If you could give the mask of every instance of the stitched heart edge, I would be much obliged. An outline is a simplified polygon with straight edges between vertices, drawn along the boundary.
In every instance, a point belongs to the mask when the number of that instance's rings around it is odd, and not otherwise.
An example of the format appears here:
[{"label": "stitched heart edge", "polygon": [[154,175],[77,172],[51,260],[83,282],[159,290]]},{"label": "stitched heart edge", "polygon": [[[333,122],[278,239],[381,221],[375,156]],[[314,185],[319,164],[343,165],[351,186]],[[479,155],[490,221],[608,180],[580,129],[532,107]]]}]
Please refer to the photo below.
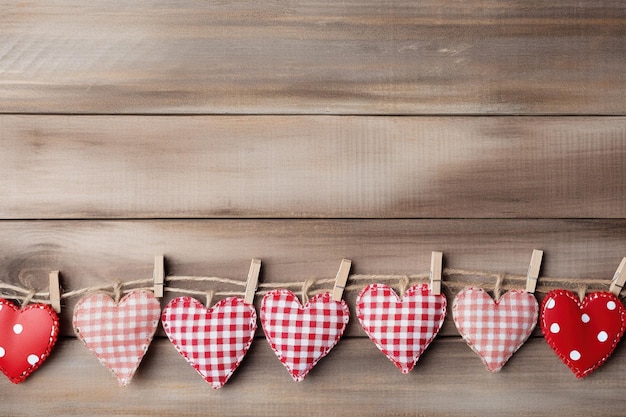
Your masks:
[{"label": "stitched heart edge", "polygon": [[52,325],[47,347],[43,354],[39,356],[39,360],[35,364],[30,366],[26,369],[17,377],[8,376],[4,367],[0,366],[0,369],[12,383],[17,384],[23,381],[32,373],[42,365],[44,361],[48,358],[58,338],[59,328],[59,319],[56,313],[49,305],[37,303],[28,305],[21,309],[11,302],[5,299],[0,299],[0,305],[9,307],[16,312],[25,311],[38,308],[44,310],[52,320]]},{"label": "stitched heart edge", "polygon": [[178,297],[170,301],[163,310],[161,317],[163,328],[169,339],[176,349],[185,359],[198,373],[201,377],[215,389],[218,389],[225,385],[232,375],[236,370],[245,357],[254,339],[254,335],[257,328],[257,318],[256,311],[252,305],[249,306],[251,314],[249,325],[250,325],[250,337],[243,350],[243,355],[224,376],[224,381],[216,385],[210,382],[208,376],[203,375],[198,364],[197,364],[187,355],[187,351],[182,348],[177,342],[173,340],[171,335],[169,321],[165,320],[168,309],[175,308],[176,304],[191,301],[193,304],[189,307],[195,307],[209,315],[211,315],[216,309],[221,307],[236,300],[245,305],[242,299],[234,297],[223,299],[210,308],[206,308],[201,302],[192,297],[185,296],[183,297]]},{"label": "stitched heart edge", "polygon": [[[588,375],[605,363],[612,354],[623,335],[626,328],[626,310],[620,300],[611,293],[600,291],[586,295],[581,303],[579,297],[570,291],[559,289],[549,292],[543,300],[541,310],[541,327],[544,337],[551,348],[576,376],[578,378],[582,378]],[[554,345],[554,340],[546,327],[548,325],[544,321],[545,317],[544,312],[549,301],[553,295],[563,295],[573,300],[581,310],[587,306],[590,301],[602,297],[615,302],[619,309],[619,313],[621,320],[621,325],[619,333],[615,337],[608,352],[589,368],[582,371],[575,367],[575,363],[570,358],[560,351],[558,353]]]},{"label": "stitched heart edge", "polygon": [[412,293],[417,293],[422,291],[424,287],[429,288],[428,284],[418,284],[411,287],[406,290],[402,300],[392,288],[385,284],[370,284],[363,289],[356,299],[357,313],[357,317],[361,326],[369,338],[386,357],[404,374],[408,374],[415,366],[421,356],[438,334],[444,322],[447,308],[447,300],[444,294],[440,294],[443,298],[442,309],[440,312],[441,318],[438,327],[434,330],[432,335],[417,354],[412,362],[408,364],[408,368],[404,368],[403,364],[396,360],[379,342],[369,330],[363,321],[363,315],[360,310],[361,298],[368,292],[374,289],[378,289],[388,291],[390,296],[394,296],[397,303],[401,303],[404,298],[412,295]]},{"label": "stitched heart edge", "polygon": [[[83,343],[96,357],[102,366],[106,367],[116,378],[120,386],[127,386],[131,381],[134,375],[145,355],[153,339],[157,329],[161,313],[161,309],[159,301],[156,299],[151,291],[143,290],[135,290],[122,297],[118,303],[106,293],[102,291],[99,291],[82,298],[76,305],[74,309],[73,319],[72,323],[74,332]],[[77,314],[80,310],[79,306],[88,298],[97,295],[103,295],[110,299],[117,308],[126,301],[130,297],[138,294],[145,294],[157,304],[159,312],[155,319],[152,334],[144,340],[144,344],[142,347],[142,354],[140,355],[136,364],[129,374],[129,378],[122,378],[118,376],[114,370],[110,368],[107,362],[95,354],[95,348],[82,337],[80,330],[75,325]]]},{"label": "stitched heart edge", "polygon": [[327,292],[313,296],[309,301],[303,306],[294,293],[288,290],[274,290],[267,293],[263,298],[260,316],[261,316],[261,323],[267,340],[275,354],[288,371],[295,382],[303,381],[313,367],[324,357],[328,354],[341,338],[349,321],[350,316],[350,312],[346,302],[342,299],[340,302],[343,319],[343,326],[338,333],[337,337],[331,345],[325,346],[324,350],[321,355],[306,367],[301,373],[297,373],[290,368],[286,362],[287,359],[283,356],[281,351],[277,349],[276,345],[273,339],[265,329],[266,313],[265,304],[266,300],[278,294],[283,294],[293,298],[297,303],[301,312],[307,309],[314,303],[321,299],[324,302],[337,302],[332,300],[331,294]]},{"label": "stitched heart edge", "polygon": [[463,328],[462,324],[458,321],[456,312],[459,300],[469,291],[477,291],[485,294],[492,302],[495,307],[500,304],[501,297],[509,293],[527,293],[526,291],[518,290],[511,290],[502,295],[497,302],[482,288],[470,287],[459,292],[454,300],[452,310],[453,320],[457,329],[466,343],[480,358],[487,370],[494,373],[499,372],[510,359],[527,341],[536,327],[539,316],[539,306],[535,297],[535,304],[534,319],[526,337],[522,339],[512,352],[508,356],[499,366],[493,367],[488,363],[484,354],[476,348],[475,344],[468,338],[470,337]]}]

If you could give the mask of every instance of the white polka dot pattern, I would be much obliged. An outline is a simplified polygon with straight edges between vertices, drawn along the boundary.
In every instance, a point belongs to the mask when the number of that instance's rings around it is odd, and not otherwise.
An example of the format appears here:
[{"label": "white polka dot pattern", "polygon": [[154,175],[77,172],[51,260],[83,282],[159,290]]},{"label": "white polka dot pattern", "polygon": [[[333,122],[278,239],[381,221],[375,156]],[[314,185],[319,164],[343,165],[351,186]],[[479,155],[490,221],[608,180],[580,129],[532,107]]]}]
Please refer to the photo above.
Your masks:
[{"label": "white polka dot pattern", "polygon": [[479,355],[488,370],[495,372],[499,371],[515,352],[521,347],[531,334],[536,325],[538,316],[538,303],[533,295],[525,291],[512,290],[507,292],[496,302],[481,288],[467,288],[457,294],[453,303],[453,319],[460,333],[469,346]]},{"label": "white polka dot pattern", "polygon": [[609,292],[595,292],[588,295],[581,302],[576,294],[565,290],[553,290],[547,294],[542,306],[541,326],[546,340],[550,346],[561,359],[575,374],[579,379],[592,372],[604,363],[611,354],[624,332],[626,324],[626,311],[619,299]]},{"label": "white polka dot pattern", "polygon": [[23,308],[18,307],[9,301],[0,298],[0,369],[12,383],[20,383],[34,371],[46,360],[57,340],[59,325],[59,320],[55,312],[50,306],[37,303],[28,305]]}]

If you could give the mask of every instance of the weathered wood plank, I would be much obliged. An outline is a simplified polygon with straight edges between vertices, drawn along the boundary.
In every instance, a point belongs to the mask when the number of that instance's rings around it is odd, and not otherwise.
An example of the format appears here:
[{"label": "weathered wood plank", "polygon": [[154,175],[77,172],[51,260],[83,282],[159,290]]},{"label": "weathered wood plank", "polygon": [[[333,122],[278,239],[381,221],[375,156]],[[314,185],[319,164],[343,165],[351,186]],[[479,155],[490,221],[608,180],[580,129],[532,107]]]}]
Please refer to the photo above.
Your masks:
[{"label": "weathered wood plank", "polygon": [[434,341],[409,375],[402,375],[367,338],[342,339],[326,358],[322,359],[302,383],[293,382],[264,339],[256,339],[248,355],[226,386],[214,391],[180,356],[166,338],[153,341],[132,383],[127,388],[119,388],[114,378],[77,339],[62,340],[45,364],[18,387],[2,378],[0,396],[4,414],[14,416],[50,415],[61,416],[84,416],[137,415],[168,416],[184,414],[190,416],[266,416],[289,415],[310,416],[402,416],[431,415],[454,416],[550,415],[554,416],[623,415],[623,376],[626,371],[626,350],[622,343],[605,365],[583,380],[578,380],[550,349],[542,338],[531,338],[498,374],[490,374],[478,357],[458,338],[439,338]]},{"label": "weathered wood plank", "polygon": [[14,218],[331,217],[387,218],[391,217],[464,218],[498,217],[557,218],[626,217],[626,117],[497,117],[348,117],[290,116],[138,117],[0,116],[0,191],[0,218]]},{"label": "weathered wood plank", "polygon": [[208,2],[200,0],[127,2],[116,0],[96,2],[65,0],[56,3],[0,1],[0,112],[55,113],[170,113],[467,114],[488,113],[511,114],[622,114],[626,113],[626,55],[626,7],[623,1],[518,1],[493,2],[473,0],[450,5],[433,0],[414,1],[398,0],[381,5],[379,1],[298,1]]},{"label": "weathered wood plank", "polygon": [[[533,248],[545,250],[539,285],[542,277],[564,277],[576,280],[593,278],[606,279],[606,289],[626,250],[626,219],[601,221],[525,220],[211,220],[143,221],[0,221],[0,281],[47,292],[49,270],[61,270],[61,282],[65,292],[78,289],[152,277],[153,254],[165,254],[168,275],[225,277],[245,281],[251,257],[263,260],[260,283],[301,283],[310,278],[334,278],[342,257],[353,260],[351,274],[416,274],[429,272],[431,250],[443,250],[446,267],[521,275],[525,275]],[[346,334],[364,336],[354,316],[355,298],[368,281],[348,282],[358,286],[344,293],[353,315]],[[64,299],[62,317],[64,335],[71,335],[71,314],[78,297]],[[222,290],[243,292],[243,288],[213,283],[189,283],[186,287],[203,291]],[[469,277],[466,283],[493,289],[495,278]],[[449,317],[442,331],[445,336],[458,334]],[[332,290],[332,284],[318,284],[311,289]],[[451,304],[453,296],[462,286],[446,290]],[[387,283],[397,288],[399,280]],[[166,301],[177,294],[167,293]],[[185,287],[181,282],[169,286]],[[255,304],[260,305],[261,297],[257,296]],[[292,290],[301,291],[300,284]],[[517,287],[526,288],[524,281]]]}]

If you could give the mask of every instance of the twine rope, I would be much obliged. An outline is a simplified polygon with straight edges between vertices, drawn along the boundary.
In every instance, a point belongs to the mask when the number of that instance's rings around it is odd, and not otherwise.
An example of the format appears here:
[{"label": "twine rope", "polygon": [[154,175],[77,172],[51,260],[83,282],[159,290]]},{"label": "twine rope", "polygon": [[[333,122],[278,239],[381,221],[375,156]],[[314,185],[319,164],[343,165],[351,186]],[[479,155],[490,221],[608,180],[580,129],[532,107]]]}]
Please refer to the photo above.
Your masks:
[{"label": "twine rope", "polygon": [[500,299],[502,290],[502,285],[504,278],[504,274],[498,274],[497,277],[493,292],[494,296],[494,298],[497,302]]},{"label": "twine rope", "polygon": [[211,306],[212,304],[212,300],[215,294],[215,291],[213,290],[209,290],[211,291],[206,292],[206,306]]},{"label": "twine rope", "polygon": [[30,290],[21,302],[21,307],[23,308],[28,305],[31,300],[32,300],[36,293],[35,290]]},{"label": "twine rope", "polygon": [[399,277],[399,281],[398,285],[399,293],[400,297],[403,297],[410,283],[410,279],[407,275]]},{"label": "twine rope", "polygon": [[[514,289],[523,289],[527,278],[525,275],[521,275],[449,268],[443,270],[444,279],[441,284],[451,292],[468,286],[477,286],[494,293],[494,297],[498,299],[502,292]],[[165,286],[164,292],[176,293],[206,297],[208,306],[213,297],[244,296],[246,281],[212,276],[165,276],[165,282],[220,283],[242,288],[242,290],[224,290],[220,291],[193,289]],[[370,275],[360,274],[351,274],[347,280],[352,283],[343,290],[347,292],[363,290],[363,282],[396,284],[401,296],[410,285],[428,282],[430,273],[419,274],[374,274]],[[570,289],[583,297],[587,290],[609,291],[610,279],[592,279],[548,277],[540,277],[535,293],[546,293],[553,289],[560,288]],[[288,289],[301,292],[303,300],[306,304],[308,297],[330,291],[335,278],[309,278],[303,281],[260,283],[255,295],[262,296],[275,289]],[[134,290],[152,290],[153,279],[140,279],[123,282],[119,280],[110,283],[68,291],[61,294],[61,299],[77,297],[96,291],[104,291],[117,298]],[[0,281],[0,296],[18,301],[24,306],[29,302],[50,304],[50,291],[36,291]],[[620,292],[620,298],[624,297]]]},{"label": "twine rope", "polygon": [[117,280],[117,281],[115,284],[113,289],[115,302],[118,303],[120,299],[122,290],[122,282],[119,280]]},{"label": "twine rope", "polygon": [[303,304],[304,304],[308,303],[309,299],[309,291],[311,287],[315,284],[315,279],[313,278],[309,278],[303,282],[301,292],[302,300]]}]

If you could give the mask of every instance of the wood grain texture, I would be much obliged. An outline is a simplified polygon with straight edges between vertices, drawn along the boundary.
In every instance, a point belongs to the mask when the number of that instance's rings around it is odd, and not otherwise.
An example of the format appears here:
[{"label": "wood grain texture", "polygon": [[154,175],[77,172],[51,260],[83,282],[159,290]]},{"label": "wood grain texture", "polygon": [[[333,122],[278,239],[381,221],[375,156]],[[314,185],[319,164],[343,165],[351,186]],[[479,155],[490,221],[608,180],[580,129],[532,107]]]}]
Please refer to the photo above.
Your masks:
[{"label": "wood grain texture", "polygon": [[[341,258],[352,259],[352,274],[411,274],[428,272],[431,250],[443,251],[445,267],[525,275],[533,248],[545,250],[540,277],[566,277],[574,291],[587,279],[610,280],[626,249],[626,3],[622,1],[469,0],[225,1],[185,0],[0,2],[0,281],[46,292],[50,270],[60,270],[63,291],[151,277],[154,255],[165,254],[168,275],[217,276],[245,281],[251,257],[262,258],[261,284],[335,277]],[[625,415],[626,348],[622,342],[606,364],[583,380],[577,380],[536,332],[499,374],[491,374],[459,336],[449,314],[439,335],[410,375],[402,376],[365,335],[353,314],[360,284],[344,293],[353,315],[344,338],[301,384],[294,384],[259,332],[249,355],[226,387],[214,392],[159,333],[132,384],[123,390],[71,331],[71,314],[78,297],[63,299],[60,342],[47,362],[18,387],[0,377],[0,415],[111,416],[382,416]],[[223,284],[176,283],[197,290],[244,290]],[[468,276],[465,282],[491,289],[492,278]],[[443,279],[449,305],[458,289]],[[177,294],[166,292],[163,304]],[[318,283],[313,290],[332,289]]]},{"label": "wood grain texture", "polygon": [[378,218],[382,217],[467,218],[517,217],[534,218],[626,218],[626,117],[354,117],[268,116],[136,117],[9,116],[0,116],[2,151],[0,155],[0,218],[128,218],[285,217]]},{"label": "wood grain texture", "polygon": [[214,391],[182,358],[167,339],[154,340],[132,383],[127,388],[119,388],[115,379],[77,339],[61,341],[45,364],[25,382],[16,387],[2,377],[0,393],[4,413],[15,417],[36,415],[75,416],[145,415],[158,416],[278,416],[282,415],[317,416],[357,415],[362,416],[457,416],[547,415],[554,416],[623,415],[623,376],[626,371],[626,350],[622,343],[605,365],[583,380],[578,380],[550,349],[542,338],[532,338],[512,358],[500,373],[492,374],[486,370],[477,355],[459,338],[436,338],[410,374],[402,375],[368,338],[343,339],[312,371],[304,382],[294,383],[263,338],[255,340],[248,355],[226,386]]},{"label": "wood grain texture", "polygon": [[[432,249],[443,251],[445,267],[525,275],[533,248],[545,249],[540,277],[567,277],[574,281],[592,278],[606,279],[606,290],[619,263],[626,252],[626,220],[615,220],[341,220],[194,220],[146,221],[0,221],[0,281],[42,291],[47,291],[49,270],[61,270],[61,283],[65,291],[152,277],[153,254],[165,254],[167,275],[226,277],[245,282],[251,257],[262,259],[260,283],[303,282],[310,278],[334,278],[342,258],[352,259],[351,274],[416,274],[428,272]],[[359,288],[343,293],[353,315],[346,334],[353,336],[364,336],[354,316],[356,295],[368,282],[359,282]],[[212,290],[244,291],[242,287],[211,283],[170,284],[208,292]],[[71,335],[71,314],[78,297],[63,300],[62,334]],[[496,279],[471,276],[466,283],[492,289]],[[459,335],[449,317],[442,331],[443,335]],[[315,286],[311,289],[332,290],[332,284]],[[450,303],[458,288],[446,290]],[[163,303],[179,294],[167,293]],[[261,296],[256,296],[256,306],[260,306]],[[388,283],[397,288],[399,281]]]},{"label": "wood grain texture", "polygon": [[201,0],[128,2],[116,0],[86,3],[78,0],[65,0],[52,3],[0,1],[0,113],[151,113],[404,114],[626,114],[626,54],[626,5],[620,0],[581,2],[576,0],[491,2],[483,0],[460,1],[444,4],[435,0],[384,2],[373,0],[347,1],[286,1],[208,2]]}]

